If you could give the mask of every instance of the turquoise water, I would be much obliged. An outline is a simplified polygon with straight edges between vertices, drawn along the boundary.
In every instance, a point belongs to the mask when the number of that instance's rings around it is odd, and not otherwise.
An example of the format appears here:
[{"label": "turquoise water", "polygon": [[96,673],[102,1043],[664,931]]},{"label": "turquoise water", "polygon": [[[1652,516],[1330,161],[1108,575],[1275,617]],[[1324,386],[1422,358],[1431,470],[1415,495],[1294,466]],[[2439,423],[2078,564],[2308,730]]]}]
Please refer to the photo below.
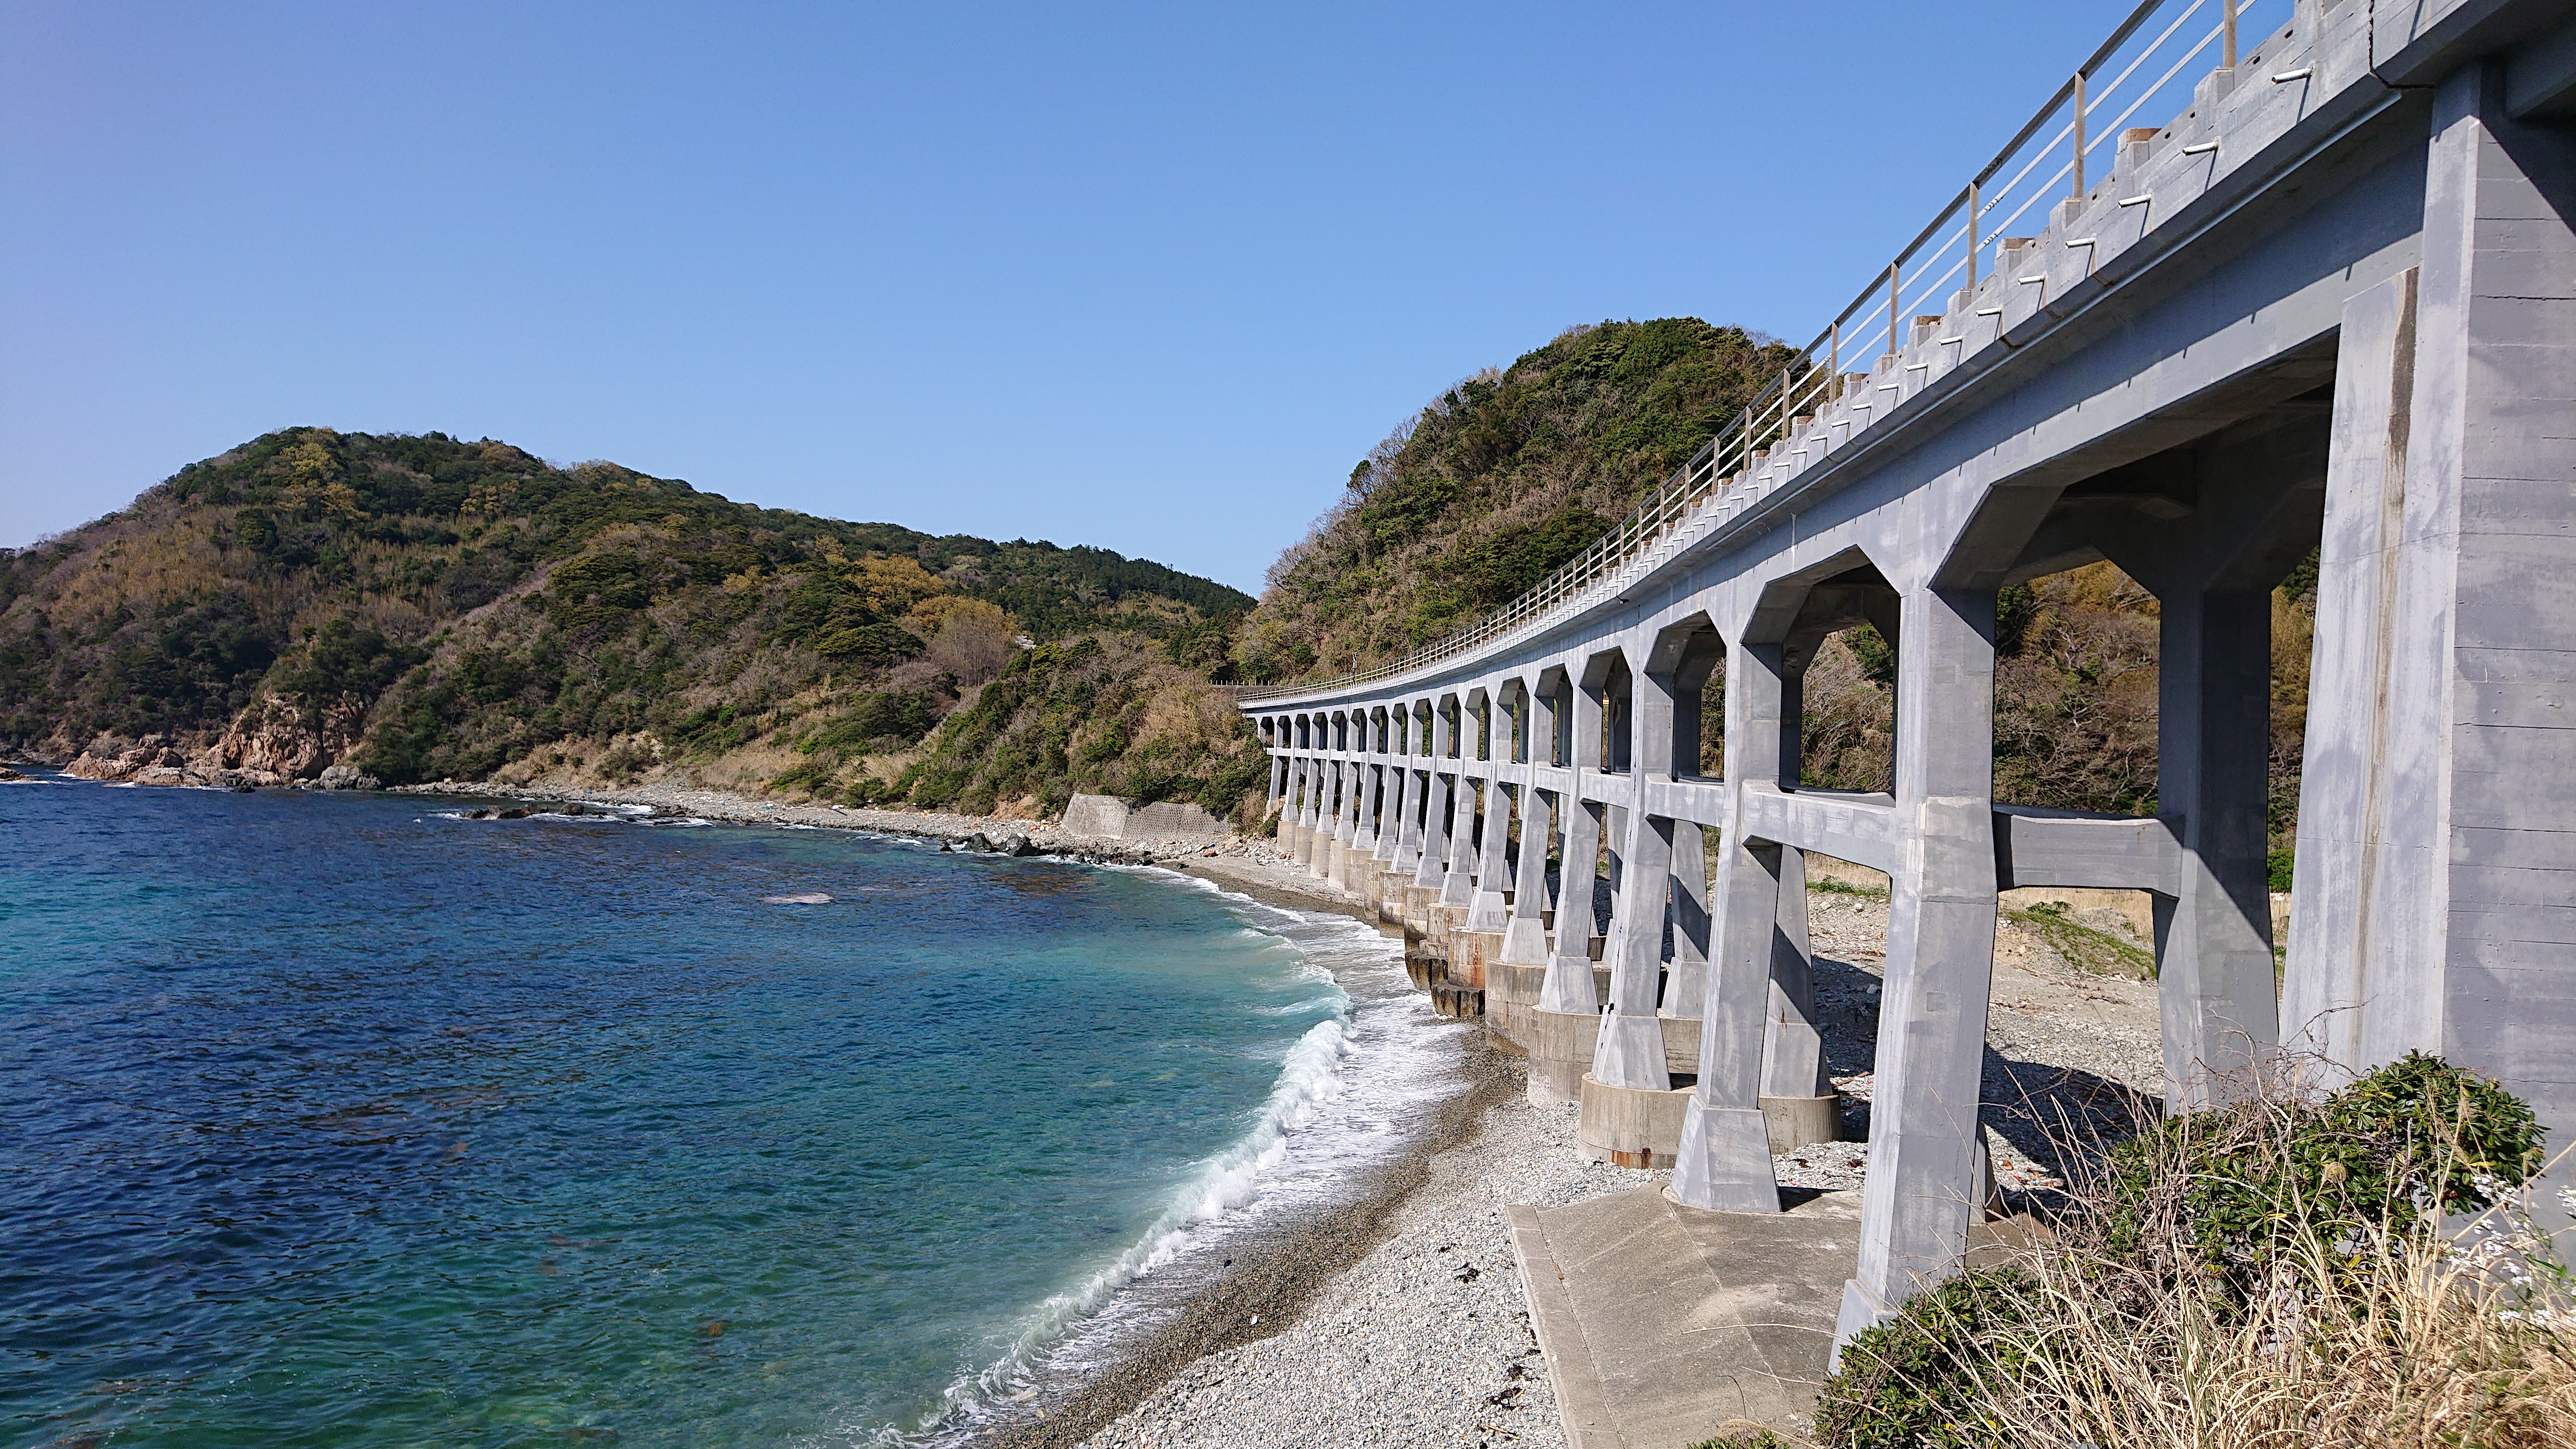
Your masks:
[{"label": "turquoise water", "polygon": [[1403,1055],[1318,963],[1338,950],[1402,980],[1374,932],[1236,901],[1164,874],[956,855],[844,833],[579,817],[470,822],[447,803],[386,796],[243,795],[50,783],[0,789],[0,1436],[24,1445],[864,1444],[966,1430],[1136,1273],[1184,1257],[1231,1218],[1279,1210],[1392,1141],[1422,1082],[1354,1093],[1353,1057]]}]

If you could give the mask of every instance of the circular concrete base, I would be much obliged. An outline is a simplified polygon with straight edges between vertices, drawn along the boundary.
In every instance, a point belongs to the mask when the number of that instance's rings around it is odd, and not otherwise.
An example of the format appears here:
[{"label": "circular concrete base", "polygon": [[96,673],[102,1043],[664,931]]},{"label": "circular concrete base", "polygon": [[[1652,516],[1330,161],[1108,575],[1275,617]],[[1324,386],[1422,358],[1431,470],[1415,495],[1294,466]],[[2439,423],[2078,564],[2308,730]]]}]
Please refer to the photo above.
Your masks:
[{"label": "circular concrete base", "polygon": [[1834,1094],[1810,1098],[1760,1097],[1759,1102],[1771,1149],[1776,1154],[1790,1152],[1810,1143],[1841,1141],[1840,1096]]},{"label": "circular concrete base", "polygon": [[1527,1100],[1536,1108],[1561,1109],[1580,1104],[1582,1081],[1589,1072],[1590,1062],[1542,1058],[1532,1053],[1528,1060]]},{"label": "circular concrete base", "polygon": [[1606,1086],[1587,1073],[1581,1080],[1577,1146],[1584,1159],[1634,1168],[1672,1167],[1676,1161],[1692,1088],[1685,1086],[1663,1091]]}]

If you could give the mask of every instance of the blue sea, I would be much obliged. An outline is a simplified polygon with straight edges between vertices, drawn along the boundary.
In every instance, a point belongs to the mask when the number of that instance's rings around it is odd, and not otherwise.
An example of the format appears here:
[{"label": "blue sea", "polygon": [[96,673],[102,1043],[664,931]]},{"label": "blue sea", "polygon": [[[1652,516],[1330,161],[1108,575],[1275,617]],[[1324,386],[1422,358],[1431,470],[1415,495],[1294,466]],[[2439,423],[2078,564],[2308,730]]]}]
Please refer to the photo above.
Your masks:
[{"label": "blue sea", "polygon": [[1271,908],[1169,872],[954,854],[879,836],[598,813],[473,821],[461,800],[128,788],[52,779],[0,786],[0,1439],[11,1445],[891,1445],[965,1442],[1137,1332],[1144,1284],[1211,1270],[1230,1233],[1328,1201],[1398,1151],[1452,1078],[1458,1047],[1405,986],[1396,944],[1356,922]]}]

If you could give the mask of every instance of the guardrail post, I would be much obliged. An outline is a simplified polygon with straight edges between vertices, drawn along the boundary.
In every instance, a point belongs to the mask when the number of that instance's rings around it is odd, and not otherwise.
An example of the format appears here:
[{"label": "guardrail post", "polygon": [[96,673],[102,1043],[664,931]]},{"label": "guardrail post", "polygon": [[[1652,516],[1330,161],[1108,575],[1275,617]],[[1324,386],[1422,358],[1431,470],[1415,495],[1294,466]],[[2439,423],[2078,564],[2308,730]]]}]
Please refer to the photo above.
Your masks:
[{"label": "guardrail post", "polygon": [[2073,197],[2080,200],[2086,192],[2086,111],[2087,77],[2080,69],[2074,76],[2072,136],[2074,147],[2072,166]]}]

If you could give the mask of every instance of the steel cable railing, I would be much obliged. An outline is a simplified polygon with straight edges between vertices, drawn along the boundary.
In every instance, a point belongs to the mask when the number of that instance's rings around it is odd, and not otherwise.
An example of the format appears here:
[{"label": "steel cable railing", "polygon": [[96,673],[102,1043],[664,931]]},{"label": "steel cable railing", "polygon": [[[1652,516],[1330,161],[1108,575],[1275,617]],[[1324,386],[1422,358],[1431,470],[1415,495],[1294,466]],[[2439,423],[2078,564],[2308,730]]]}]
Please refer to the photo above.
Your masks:
[{"label": "steel cable railing", "polygon": [[[2150,114],[2178,115],[2191,104],[2191,64],[2217,45],[2220,68],[2236,65],[2240,28],[2256,11],[2289,14],[2293,0],[2144,0],[2001,150],[1771,382],[1697,453],[1644,496],[1618,525],[1523,595],[1472,624],[1387,663],[1318,682],[1234,687],[1239,702],[1342,689],[1394,677],[1478,649],[1656,562],[1651,551],[1743,484],[1776,447],[1797,444],[1798,429],[1857,386],[1892,387],[1842,369],[1847,358],[1893,359],[1910,342],[1908,317],[1927,325],[1940,321],[1949,298],[1966,294],[2031,238],[2003,234],[2043,201],[2085,198],[2092,155],[2127,138],[2129,118],[2162,99],[2169,107]],[[2110,126],[2091,127],[2093,113],[2122,104]],[[2156,78],[2132,85],[2143,72]]]}]

